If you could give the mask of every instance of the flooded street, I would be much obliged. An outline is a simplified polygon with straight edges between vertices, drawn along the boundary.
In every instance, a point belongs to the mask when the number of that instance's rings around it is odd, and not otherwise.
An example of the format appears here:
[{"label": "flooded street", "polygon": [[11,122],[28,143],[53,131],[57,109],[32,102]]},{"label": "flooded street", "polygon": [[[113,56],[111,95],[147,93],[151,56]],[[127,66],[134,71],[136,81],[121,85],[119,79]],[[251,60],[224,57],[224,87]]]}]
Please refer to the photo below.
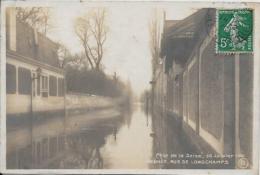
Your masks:
[{"label": "flooded street", "polygon": [[149,168],[149,162],[153,154],[153,137],[151,137],[152,129],[152,122],[151,117],[147,112],[143,110],[143,105],[140,103],[135,103],[131,109],[117,110],[111,109],[107,109],[86,113],[88,114],[53,118],[46,121],[40,121],[34,120],[34,124],[15,129],[8,131],[7,155],[8,153],[7,167],[12,168],[68,168],[72,169],[79,168],[108,168],[106,169],[133,168],[144,169]]},{"label": "flooded street", "polygon": [[162,111],[153,110],[152,113],[143,103],[134,103],[131,107],[111,108],[90,111],[86,113],[62,117],[49,118],[44,121],[39,121],[35,119],[30,125],[20,127],[8,131],[7,136],[7,167],[11,169],[26,169],[30,168],[41,169],[156,169],[199,168],[205,165],[190,164],[188,163],[196,159],[196,157],[190,157],[195,154],[199,154],[189,142],[187,142],[185,135],[181,131],[181,121],[176,120],[171,116],[167,115]]},{"label": "flooded street", "polygon": [[135,110],[129,123],[123,124],[116,135],[109,135],[105,140],[105,145],[101,148],[104,158],[104,168],[148,168],[148,162],[152,155],[152,137],[149,136],[152,131],[151,124],[151,117],[146,115],[141,109],[141,104],[135,104]]}]

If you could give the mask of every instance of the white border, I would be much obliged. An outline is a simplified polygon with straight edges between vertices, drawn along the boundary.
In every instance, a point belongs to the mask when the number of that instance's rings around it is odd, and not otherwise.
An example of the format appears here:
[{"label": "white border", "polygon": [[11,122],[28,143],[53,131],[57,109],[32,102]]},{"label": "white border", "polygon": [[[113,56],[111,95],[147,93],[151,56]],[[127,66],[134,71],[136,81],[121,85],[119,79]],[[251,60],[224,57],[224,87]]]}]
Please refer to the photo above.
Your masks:
[{"label": "white border", "polygon": [[[5,151],[6,135],[5,131],[6,127],[5,122],[6,119],[5,114],[5,75],[5,53],[5,19],[4,10],[7,5],[16,5],[21,6],[30,4],[30,6],[40,6],[57,5],[62,2],[71,3],[79,2],[79,0],[57,0],[53,1],[49,0],[41,1],[41,3],[32,0],[22,1],[9,1],[5,0],[2,2],[1,11],[2,12],[1,19],[1,62],[1,78],[0,76],[1,84],[1,142],[1,163],[1,173],[28,174],[33,174],[37,173],[50,174],[75,174],[73,173],[82,174],[90,173],[93,174],[120,174],[124,173],[133,174],[192,174],[200,174],[198,175],[207,174],[221,174],[225,175],[236,174],[246,175],[251,174],[258,174],[259,168],[258,160],[259,158],[258,150],[259,138],[259,119],[260,113],[259,108],[259,104],[260,95],[259,90],[260,76],[254,76],[254,120],[253,149],[254,153],[253,155],[254,165],[252,170],[211,170],[205,169],[201,170],[197,169],[182,170],[178,169],[170,170],[156,170],[134,169],[131,170],[127,169],[118,169],[90,170],[82,170],[68,169],[64,170],[46,169],[20,170],[7,170],[5,167]],[[255,53],[254,60],[254,75],[260,75],[259,69],[260,63],[260,59],[255,59],[260,57],[260,52],[259,48],[260,44],[259,38],[260,30],[260,4],[253,3],[249,6],[255,10],[255,28],[254,49]],[[242,3],[237,4],[233,2],[242,2],[238,0],[229,1],[225,2],[210,3],[206,1],[202,0],[193,0],[199,3],[200,1],[206,2],[207,7],[223,7],[223,5],[227,8],[235,8],[234,6],[245,7],[243,6],[249,7]],[[140,4],[145,2],[146,5],[150,4],[159,6],[172,4],[173,2],[166,1],[160,2],[156,0],[149,0],[153,2],[148,2],[148,0],[139,1],[129,3],[141,5]],[[112,2],[108,0],[99,1],[99,5],[108,5],[112,3]],[[117,1],[116,4],[126,5],[127,2],[121,1]],[[95,5],[97,3],[92,1],[88,3],[91,5]],[[250,2],[249,0],[244,0],[244,2]],[[251,2],[256,2],[258,0],[252,0]],[[174,2],[179,2],[182,0],[177,0]],[[201,4],[205,7],[205,3]],[[187,2],[191,1],[185,0]]]},{"label": "white border", "polygon": [[259,108],[260,104],[260,70],[259,72],[260,66],[260,17],[260,3],[259,3],[255,6],[254,13],[254,32],[255,36],[254,41],[254,46],[255,50],[254,55],[254,72],[253,97],[254,95],[253,104],[253,112],[254,116],[253,121],[253,157],[252,159],[254,164],[253,167],[254,174],[259,174],[259,168],[260,164],[259,159],[259,153],[260,135],[259,130],[260,116],[260,112]]},{"label": "white border", "polygon": [[5,157],[6,153],[6,148],[5,150],[6,142],[6,115],[6,105],[5,101],[6,93],[6,88],[5,83],[6,81],[4,76],[6,71],[5,69],[6,61],[6,46],[5,42],[6,38],[5,31],[5,13],[2,13],[5,11],[3,6],[4,6],[2,1],[1,4],[1,49],[0,54],[1,52],[0,68],[1,92],[0,91],[1,102],[0,106],[1,112],[1,123],[0,121],[1,127],[1,136],[0,134],[1,152],[0,167],[1,171],[3,170],[6,165]]}]

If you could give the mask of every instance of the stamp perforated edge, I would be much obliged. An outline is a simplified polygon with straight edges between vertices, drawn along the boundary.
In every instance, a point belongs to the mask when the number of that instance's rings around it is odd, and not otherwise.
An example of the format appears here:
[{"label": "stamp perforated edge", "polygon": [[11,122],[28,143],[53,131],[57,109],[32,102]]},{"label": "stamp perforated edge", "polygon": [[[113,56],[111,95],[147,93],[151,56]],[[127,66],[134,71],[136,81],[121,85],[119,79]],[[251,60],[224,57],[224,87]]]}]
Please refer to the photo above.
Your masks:
[{"label": "stamp perforated edge", "polygon": [[[253,8],[237,8],[231,9],[221,8],[217,8],[216,11],[216,16],[215,14],[216,19],[215,22],[216,20],[215,26],[216,30],[215,31],[215,53],[218,54],[228,55],[243,54],[252,54],[253,56],[254,52],[254,41],[255,28],[254,30],[255,26],[254,24],[255,16],[255,12]],[[253,47],[252,49],[253,51],[219,51],[218,48],[218,29],[219,15],[218,17],[219,13],[218,14],[219,10],[251,10],[252,12],[253,20],[252,20],[253,22],[252,27],[253,25],[252,38],[253,38],[252,41],[252,47]]]}]

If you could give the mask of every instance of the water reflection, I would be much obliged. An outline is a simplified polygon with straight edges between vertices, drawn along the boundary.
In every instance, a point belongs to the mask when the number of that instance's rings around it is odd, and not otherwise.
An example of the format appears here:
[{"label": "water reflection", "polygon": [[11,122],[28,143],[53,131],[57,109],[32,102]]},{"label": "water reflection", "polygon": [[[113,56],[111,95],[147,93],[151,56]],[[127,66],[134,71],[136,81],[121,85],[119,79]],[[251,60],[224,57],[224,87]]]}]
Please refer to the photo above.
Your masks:
[{"label": "water reflection", "polygon": [[103,168],[103,159],[100,153],[100,149],[105,143],[104,137],[108,134],[112,133],[112,129],[110,130],[91,130],[75,133],[68,136],[66,146],[67,144],[66,151],[63,158],[58,161],[57,160],[57,165],[53,166],[53,168],[57,167],[58,168],[67,168],[71,169],[76,168],[76,169],[87,168],[95,169],[99,168]]},{"label": "water reflection", "polygon": [[[141,110],[141,104],[136,104],[134,111],[131,118],[131,123],[128,125],[124,125],[118,130],[116,142],[111,135],[106,138],[106,145],[102,148],[102,152],[104,156],[104,168],[122,169],[127,168],[149,168],[148,163],[152,154],[152,139],[150,136],[151,131],[151,126],[146,126],[146,117],[144,111]],[[151,118],[148,119],[151,120]]]},{"label": "water reflection", "polygon": [[39,121],[35,120],[30,124],[19,127],[8,131],[7,136],[7,168],[20,168],[24,169],[31,168],[61,168],[72,169],[89,168],[93,169],[100,168],[148,168],[147,163],[151,155],[152,139],[149,135],[152,128],[145,126],[146,118],[145,114],[141,109],[139,104],[135,104],[132,108],[112,109],[108,109],[91,112],[87,114],[52,118],[45,121]]},{"label": "water reflection", "polygon": [[168,116],[163,110],[154,110],[152,115],[153,117],[153,126],[152,124],[153,131],[152,135],[153,139],[153,150],[152,163],[150,164],[150,168],[170,169],[183,168],[188,168],[188,166],[184,164],[179,164],[175,162],[171,161],[174,160],[171,156],[172,155],[184,154],[192,152],[190,148],[187,144],[184,144],[182,140],[181,125],[180,121],[174,121],[172,117]]},{"label": "water reflection", "polygon": [[103,168],[110,169],[129,169],[133,168],[137,169],[156,168],[187,168],[186,165],[171,164],[162,157],[167,154],[192,152],[188,146],[183,146],[180,125],[167,116],[162,112],[151,111],[149,106],[137,103],[130,108],[112,109],[107,109],[89,112],[83,115],[77,115],[62,117],[56,117],[43,122],[35,120],[33,123],[14,130],[9,130],[7,136],[7,168],[20,168],[25,169],[29,168],[68,169],[99,169]]}]

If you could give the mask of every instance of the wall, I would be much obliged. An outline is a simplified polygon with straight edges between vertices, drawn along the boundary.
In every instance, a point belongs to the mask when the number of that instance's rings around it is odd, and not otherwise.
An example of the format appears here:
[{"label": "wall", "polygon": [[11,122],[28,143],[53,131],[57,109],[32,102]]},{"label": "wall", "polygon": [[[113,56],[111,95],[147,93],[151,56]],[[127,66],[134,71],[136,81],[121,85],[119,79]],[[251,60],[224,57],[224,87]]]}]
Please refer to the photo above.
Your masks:
[{"label": "wall", "polygon": [[173,78],[171,83],[173,84],[173,90],[172,88],[173,94],[173,110],[179,117],[182,116],[182,97],[183,99],[182,90],[182,76],[181,71],[182,73],[182,67],[178,64],[175,63],[175,61],[173,61],[172,70],[172,75],[171,75]]},{"label": "wall", "polygon": [[186,96],[187,100],[187,104],[184,104],[188,106],[187,119],[188,117],[188,124],[195,130],[197,130],[196,125],[197,125],[198,117],[199,114],[197,113],[199,112],[198,107],[199,103],[198,102],[199,95],[198,92],[198,82],[199,84],[198,77],[198,59],[195,55],[191,62],[188,66],[187,72],[188,74],[188,78],[185,83],[188,88],[187,94],[188,98]]},{"label": "wall", "polygon": [[119,101],[119,99],[114,99],[110,97],[105,97],[92,95],[88,94],[74,93],[68,92],[70,93],[66,94],[66,108],[67,112],[70,112],[74,110],[78,110],[82,109],[87,110],[92,110],[106,108],[115,107],[115,106]]},{"label": "wall", "polygon": [[[219,56],[214,53],[215,42],[213,38],[210,42],[201,53],[200,70],[200,110],[199,108],[200,114],[201,128],[212,135],[217,139],[220,140],[222,136],[223,132],[224,112],[223,105],[224,107],[224,68],[223,64],[224,64],[223,56]],[[228,60],[229,58],[224,57]]]},{"label": "wall", "polygon": [[[188,42],[190,47],[185,42],[185,38],[178,38],[179,40],[173,40],[174,36],[169,36],[168,41],[162,48],[163,56],[168,57],[168,62],[162,60],[169,70],[165,73],[163,72],[158,79],[161,85],[156,85],[155,88],[157,100],[165,97],[165,93],[160,88],[166,82],[166,95],[167,99],[165,105],[163,101],[159,101],[159,105],[163,106],[170,115],[170,116],[178,119],[182,119],[182,127],[192,142],[197,142],[198,150],[205,152],[214,150],[217,153],[222,154],[241,155],[247,158],[252,164],[253,106],[253,78],[254,60],[252,54],[216,54],[215,49],[216,44],[215,31],[215,10],[213,9],[205,14],[204,18],[194,30],[195,34],[194,38]],[[228,168],[235,168],[235,161],[234,159]],[[172,27],[172,32],[179,29]],[[189,20],[186,20],[188,26],[191,24]],[[179,61],[181,65],[175,64]],[[199,148],[212,148],[210,149],[201,149]],[[184,43],[182,47],[179,43]],[[186,52],[182,52],[184,47]],[[182,34],[176,32],[179,36]]]},{"label": "wall", "polygon": [[184,87],[184,104],[184,114],[188,120],[184,120],[190,127],[210,145],[214,148],[216,152],[221,153],[233,151],[234,145],[232,137],[235,131],[229,128],[235,128],[230,124],[234,123],[234,104],[235,100],[233,95],[234,87],[234,66],[232,62],[235,58],[231,55],[219,55],[215,54],[215,40],[213,37],[207,36],[200,46],[195,49],[184,70],[183,77],[184,81],[183,89]]},{"label": "wall", "polygon": [[[204,145],[205,148],[209,146],[214,149],[217,153],[235,154],[242,154],[251,161],[252,159],[252,143],[253,93],[253,56],[248,54],[227,55],[215,54],[215,38],[212,36],[207,36],[194,50],[191,57],[182,69],[174,63],[168,74],[161,75],[161,79],[167,83],[167,104],[165,104],[166,110],[176,116],[181,116],[185,125],[190,127],[196,135],[206,142],[196,144],[207,144],[208,146]],[[198,142],[195,137],[190,137],[194,142]],[[162,77],[166,76],[166,82]],[[175,76],[179,74],[181,78]],[[164,95],[159,93],[157,96]]]},{"label": "wall", "polygon": [[241,54],[239,58],[239,70],[240,68],[239,77],[239,82],[240,86],[239,91],[239,131],[238,136],[239,134],[240,153],[245,155],[252,163],[252,154],[253,132],[253,97],[252,99],[253,93],[253,76],[254,60],[253,55],[245,54]]},{"label": "wall", "polygon": [[167,88],[167,77],[164,72],[164,68],[163,70],[164,65],[162,63],[161,65],[159,64],[157,68],[156,73],[154,79],[154,97],[154,102],[156,105],[156,106],[161,108],[165,105],[167,93],[166,94]]}]

